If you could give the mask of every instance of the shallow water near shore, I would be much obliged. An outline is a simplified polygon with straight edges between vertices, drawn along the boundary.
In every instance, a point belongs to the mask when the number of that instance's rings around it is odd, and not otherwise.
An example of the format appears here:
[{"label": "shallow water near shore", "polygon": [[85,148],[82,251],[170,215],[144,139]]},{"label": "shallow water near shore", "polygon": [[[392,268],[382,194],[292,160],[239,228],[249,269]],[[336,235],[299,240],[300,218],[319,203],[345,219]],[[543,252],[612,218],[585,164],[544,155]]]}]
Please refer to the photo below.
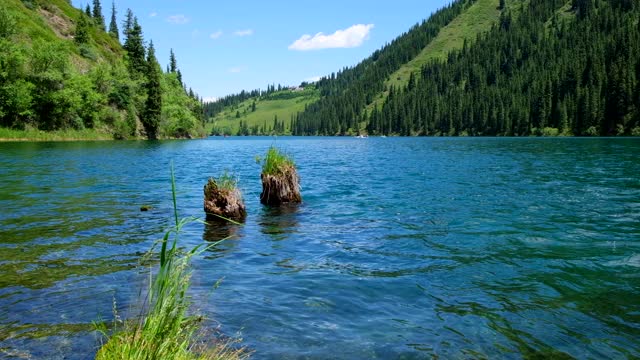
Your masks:
[{"label": "shallow water near shore", "polygon": [[[0,359],[92,359],[100,344],[91,321],[112,320],[114,303],[120,317],[133,316],[148,268],[138,266],[140,258],[172,223],[170,162],[174,161],[180,215],[204,217],[202,206],[203,187],[208,177],[220,175],[225,169],[237,173],[249,213],[245,226],[190,224],[181,238],[186,248],[232,236],[194,260],[192,295],[196,309],[225,335],[243,337],[242,345],[254,351],[255,359],[319,359],[472,358],[525,358],[530,357],[623,358],[640,356],[640,184],[640,139],[524,138],[215,138],[205,140],[148,142],[0,143]],[[253,160],[274,144],[294,157],[301,177],[303,204],[271,209],[260,204],[260,166]]]}]

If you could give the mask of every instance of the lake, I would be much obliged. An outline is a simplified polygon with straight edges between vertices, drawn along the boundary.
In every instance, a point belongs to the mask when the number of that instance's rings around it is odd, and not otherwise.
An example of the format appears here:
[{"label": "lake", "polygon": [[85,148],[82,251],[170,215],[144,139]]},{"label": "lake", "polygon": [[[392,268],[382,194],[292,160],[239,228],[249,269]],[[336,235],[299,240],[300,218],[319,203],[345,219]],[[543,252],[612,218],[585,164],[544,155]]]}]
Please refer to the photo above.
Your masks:
[{"label": "lake", "polygon": [[[180,240],[186,248],[232,235],[194,260],[192,293],[195,309],[209,319],[206,324],[224,336],[239,337],[256,359],[329,359],[500,358],[515,359],[531,357],[623,358],[640,356],[640,199],[640,139],[529,138],[214,138],[204,140],[141,142],[0,143],[0,359],[92,359],[101,341],[91,322],[105,320],[134,316],[150,265],[140,267],[140,258],[172,223],[170,163],[174,162],[180,216],[203,216],[203,187],[208,177],[229,170],[237,174],[249,213],[245,226],[188,225]],[[300,206],[271,209],[260,205],[260,167],[254,159],[274,144],[293,156],[298,166],[304,203]],[[153,207],[148,213],[139,211],[144,204]]]}]

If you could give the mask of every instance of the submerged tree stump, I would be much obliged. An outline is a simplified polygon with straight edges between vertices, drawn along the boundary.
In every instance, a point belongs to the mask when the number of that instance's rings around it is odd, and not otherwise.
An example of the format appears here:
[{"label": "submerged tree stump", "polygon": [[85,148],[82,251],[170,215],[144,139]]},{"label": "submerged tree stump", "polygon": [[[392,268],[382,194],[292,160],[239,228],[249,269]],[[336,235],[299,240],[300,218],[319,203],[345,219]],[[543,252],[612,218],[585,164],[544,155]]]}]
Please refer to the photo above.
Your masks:
[{"label": "submerged tree stump", "polygon": [[219,221],[225,218],[237,221],[243,221],[246,216],[246,209],[240,191],[235,186],[231,188],[223,188],[218,185],[215,179],[210,178],[204,188],[204,209],[207,221]]},{"label": "submerged tree stump", "polygon": [[299,178],[295,166],[291,164],[287,164],[281,167],[277,173],[262,173],[261,176],[263,190],[260,196],[260,200],[262,204],[276,206],[287,203],[300,203],[302,200],[300,192]]}]

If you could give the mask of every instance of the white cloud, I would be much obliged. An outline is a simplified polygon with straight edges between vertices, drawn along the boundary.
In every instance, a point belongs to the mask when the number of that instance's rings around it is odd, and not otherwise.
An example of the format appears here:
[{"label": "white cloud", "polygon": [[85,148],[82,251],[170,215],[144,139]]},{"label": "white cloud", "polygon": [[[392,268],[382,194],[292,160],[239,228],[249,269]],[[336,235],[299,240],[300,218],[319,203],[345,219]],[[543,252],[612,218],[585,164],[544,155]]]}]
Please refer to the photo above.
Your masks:
[{"label": "white cloud", "polygon": [[150,17],[155,17],[159,14],[158,13],[154,11],[155,12],[150,13],[149,16]]},{"label": "white cloud", "polygon": [[223,34],[223,32],[221,31],[216,31],[218,32],[211,33],[210,36],[211,39],[216,39],[220,38]]},{"label": "white cloud", "polygon": [[179,25],[188,23],[190,20],[189,18],[182,14],[179,14],[170,16],[167,18],[167,22]]},{"label": "white cloud", "polygon": [[253,35],[254,32],[253,29],[246,29],[244,30],[239,30],[235,32],[234,31],[234,35],[241,37]]},{"label": "white cloud", "polygon": [[245,66],[236,66],[238,67],[233,67],[229,69],[229,72],[232,73],[238,73],[242,72],[247,69],[246,68]]},{"label": "white cloud", "polygon": [[352,48],[361,46],[365,40],[369,39],[369,32],[374,28],[374,24],[357,24],[343,30],[338,30],[332,34],[326,35],[321,32],[313,36],[306,34],[304,35],[289,46],[290,50],[306,51],[311,50],[316,50],[334,48]]},{"label": "white cloud", "polygon": [[208,102],[216,102],[220,99],[217,97],[204,97],[203,100],[203,102],[207,103]]},{"label": "white cloud", "polygon": [[314,83],[315,82],[319,81],[321,78],[321,76],[315,76],[311,77],[303,80],[306,82]]}]

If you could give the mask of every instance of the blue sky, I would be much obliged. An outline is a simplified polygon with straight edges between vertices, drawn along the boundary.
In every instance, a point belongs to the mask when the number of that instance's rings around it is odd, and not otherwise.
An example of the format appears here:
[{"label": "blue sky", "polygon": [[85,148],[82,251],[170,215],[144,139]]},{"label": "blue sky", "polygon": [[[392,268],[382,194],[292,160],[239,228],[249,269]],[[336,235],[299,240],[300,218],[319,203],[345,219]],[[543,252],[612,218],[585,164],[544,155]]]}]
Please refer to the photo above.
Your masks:
[{"label": "blue sky", "polygon": [[[146,41],[153,40],[159,60],[164,69],[168,61],[170,48],[174,49],[184,81],[197,93],[208,100],[244,90],[265,89],[269,84],[296,85],[305,80],[326,75],[345,67],[354,65],[438,9],[448,4],[449,0],[404,0],[384,1],[380,0],[266,1],[243,0],[225,1],[164,0],[115,0],[120,29],[127,8],[131,8],[142,26]],[[101,0],[103,12],[108,24],[111,14],[111,0]],[[73,0],[74,6],[82,8],[93,0]]]}]

